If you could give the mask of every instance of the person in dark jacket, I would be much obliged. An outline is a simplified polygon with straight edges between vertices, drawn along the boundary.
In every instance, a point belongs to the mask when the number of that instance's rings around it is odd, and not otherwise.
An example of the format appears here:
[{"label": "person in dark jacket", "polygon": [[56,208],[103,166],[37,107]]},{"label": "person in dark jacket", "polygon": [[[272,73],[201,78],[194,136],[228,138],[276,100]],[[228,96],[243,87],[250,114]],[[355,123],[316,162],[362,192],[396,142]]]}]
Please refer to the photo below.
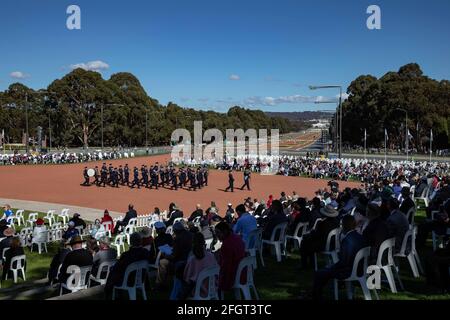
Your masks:
[{"label": "person in dark jacket", "polygon": [[60,246],[57,253],[52,259],[48,273],[48,285],[58,282],[58,273],[60,265],[62,265],[66,255],[70,252],[70,249],[66,247],[66,242],[61,240],[60,245]]},{"label": "person in dark jacket", "polygon": [[197,217],[202,217],[203,215],[203,210],[201,209],[201,205],[199,204],[197,204],[196,209],[197,210],[193,211],[188,220],[189,221],[191,222],[192,221]]},{"label": "person in dark jacket", "polygon": [[288,219],[284,212],[282,203],[278,200],[273,200],[272,204],[270,209],[271,213],[266,219],[264,226],[263,234],[262,235],[263,239],[270,240],[272,233],[276,226],[282,223],[287,222],[288,222]]},{"label": "person in dark jacket", "polygon": [[321,299],[323,289],[331,279],[344,280],[350,276],[353,268],[354,259],[359,250],[365,246],[365,242],[363,236],[361,235],[355,230],[356,226],[356,222],[354,217],[350,215],[345,215],[342,220],[344,237],[341,242],[340,250],[338,253],[338,262],[329,267],[316,271],[314,275],[313,292],[313,299]]},{"label": "person in dark jacket", "polygon": [[130,249],[122,254],[117,262],[112,268],[107,280],[105,287],[105,292],[107,297],[111,296],[114,286],[121,286],[124,279],[125,272],[128,266],[132,263],[145,260],[145,261],[149,261],[150,256],[150,252],[146,249],[142,247],[142,237],[140,233],[136,232],[130,235]]},{"label": "person in dark jacket", "polygon": [[63,261],[58,277],[59,282],[65,283],[70,274],[67,273],[67,268],[72,265],[81,267],[92,266],[93,264],[93,257],[91,253],[87,249],[83,249],[82,244],[84,242],[81,237],[77,235],[71,238],[69,244],[72,248],[72,251],[68,252]]},{"label": "person in dark jacket", "polygon": [[[25,254],[23,249],[21,245],[20,238],[18,237],[13,237],[11,240],[9,250],[6,251],[5,256],[5,260],[3,264],[3,272],[2,279],[5,280],[7,275],[9,271],[10,273],[11,262],[12,258]],[[8,276],[12,276],[11,272]],[[17,274],[21,275],[21,272]]]},{"label": "person in dark jacket", "polygon": [[306,235],[303,238],[300,249],[302,268],[306,269],[308,265],[308,260],[312,260],[314,253],[317,252],[324,251],[328,235],[332,230],[339,227],[339,223],[338,216],[339,212],[331,206],[329,205],[320,210],[321,214],[326,218],[324,220],[319,222],[316,228]]},{"label": "person in dark jacket", "polygon": [[114,235],[115,233],[116,235],[120,228],[126,227],[131,219],[137,217],[137,213],[132,204],[129,204],[128,209],[128,211],[122,221],[117,221],[116,225],[114,229]]},{"label": "person in dark jacket", "polygon": [[167,226],[172,226],[174,223],[175,219],[184,217],[183,216],[183,213],[177,206],[173,206],[173,210],[171,211],[169,219],[165,222]]},{"label": "person in dark jacket", "polygon": [[86,227],[86,222],[81,218],[79,213],[74,213],[73,218],[68,221],[73,221],[75,225],[75,227],[83,226],[82,227],[84,230]]},{"label": "person in dark jacket", "polygon": [[370,260],[374,261],[377,259],[379,247],[383,241],[389,238],[389,230],[387,224],[381,217],[381,212],[380,207],[373,203],[369,203],[366,211],[366,215],[369,220],[369,222],[363,232],[363,236],[367,244],[367,245],[371,247],[371,253]]},{"label": "person in dark jacket", "polygon": [[403,187],[401,191],[401,193],[403,200],[400,206],[399,210],[401,211],[406,215],[410,209],[415,207],[415,204],[413,200],[411,199],[410,194],[410,188],[406,187]]},{"label": "person in dark jacket", "polygon": [[0,259],[1,261],[4,249],[9,248],[10,248],[12,240],[13,240],[14,232],[15,231],[11,228],[6,228],[3,234],[5,238],[4,239],[0,241]]}]

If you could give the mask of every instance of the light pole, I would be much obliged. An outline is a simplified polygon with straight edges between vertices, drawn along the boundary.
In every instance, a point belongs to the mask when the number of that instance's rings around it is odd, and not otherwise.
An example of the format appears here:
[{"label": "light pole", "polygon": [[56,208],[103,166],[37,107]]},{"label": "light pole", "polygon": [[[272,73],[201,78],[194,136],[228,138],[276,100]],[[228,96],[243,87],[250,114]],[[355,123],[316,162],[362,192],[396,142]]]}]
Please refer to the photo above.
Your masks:
[{"label": "light pole", "polygon": [[[338,116],[338,109],[339,105],[337,101],[315,101],[315,104],[336,104],[336,109],[334,112],[334,138],[334,152],[338,152],[338,135],[339,129]],[[332,111],[330,110],[320,110],[323,111]]]},{"label": "light pole", "polygon": [[341,159],[342,157],[342,86],[338,85],[326,85],[324,86],[309,86],[310,90],[326,89],[337,88],[339,89],[339,116],[340,120],[339,127],[339,145],[338,158]]},{"label": "light pole", "polygon": [[406,113],[406,117],[405,126],[406,124],[405,131],[405,136],[406,142],[405,140],[406,154],[406,161],[410,160],[409,159],[409,143],[408,126],[408,114],[407,110],[406,110],[402,108],[397,108],[394,110],[398,110]]},{"label": "light pole", "polygon": [[26,147],[26,154],[28,154],[29,150],[29,133],[28,116],[28,93],[26,93],[25,96],[25,107],[26,125],[26,137],[25,141]]}]

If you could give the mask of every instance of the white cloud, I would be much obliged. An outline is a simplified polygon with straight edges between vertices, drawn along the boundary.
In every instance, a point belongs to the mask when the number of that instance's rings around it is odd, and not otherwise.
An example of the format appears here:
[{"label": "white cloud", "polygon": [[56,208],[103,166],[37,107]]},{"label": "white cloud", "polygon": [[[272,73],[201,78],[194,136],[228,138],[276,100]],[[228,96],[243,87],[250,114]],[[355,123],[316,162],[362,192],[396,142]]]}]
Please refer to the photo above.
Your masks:
[{"label": "white cloud", "polygon": [[[343,94],[342,92],[341,98],[342,96],[342,100],[347,100],[349,96],[350,95],[344,92]],[[339,95],[340,94],[336,95],[336,99],[339,99]]]},{"label": "white cloud", "polygon": [[229,77],[230,80],[235,81],[236,81],[240,80],[240,76],[236,74],[231,74]]},{"label": "white cloud", "polygon": [[88,71],[93,71],[100,72],[100,71],[109,69],[110,66],[106,63],[102,61],[98,60],[94,61],[92,61],[85,63],[81,63],[75,64],[70,66],[71,69],[74,69],[81,68]]},{"label": "white cloud", "polygon": [[25,79],[30,77],[30,75],[22,72],[20,71],[15,71],[10,73],[10,77],[11,77],[15,79]]},{"label": "white cloud", "polygon": [[245,103],[249,105],[257,105],[270,106],[274,106],[282,104],[290,104],[307,103],[311,103],[323,101],[326,101],[327,99],[321,96],[310,96],[294,95],[289,96],[273,97],[250,97],[245,99]]}]

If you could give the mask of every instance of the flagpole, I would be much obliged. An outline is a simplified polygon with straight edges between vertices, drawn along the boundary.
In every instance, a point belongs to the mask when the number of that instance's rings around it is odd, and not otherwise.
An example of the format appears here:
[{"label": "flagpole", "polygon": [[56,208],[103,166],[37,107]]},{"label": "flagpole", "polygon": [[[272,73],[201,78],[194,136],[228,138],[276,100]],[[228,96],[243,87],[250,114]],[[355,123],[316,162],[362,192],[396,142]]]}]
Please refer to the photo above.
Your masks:
[{"label": "flagpole", "polygon": [[366,130],[365,128],[364,137],[364,158],[366,161],[366,143],[367,135]]},{"label": "flagpole", "polygon": [[385,144],[385,163],[387,163],[387,134],[386,134],[387,132],[385,128],[385,142],[384,140]]},{"label": "flagpole", "polygon": [[432,160],[432,143],[433,139],[432,128],[430,131],[430,164]]}]

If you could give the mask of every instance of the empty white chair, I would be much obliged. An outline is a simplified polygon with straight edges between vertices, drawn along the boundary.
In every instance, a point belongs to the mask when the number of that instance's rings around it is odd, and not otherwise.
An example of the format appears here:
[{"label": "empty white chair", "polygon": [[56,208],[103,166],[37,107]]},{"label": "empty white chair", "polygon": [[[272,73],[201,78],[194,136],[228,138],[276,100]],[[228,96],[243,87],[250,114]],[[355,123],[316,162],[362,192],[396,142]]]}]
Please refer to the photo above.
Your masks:
[{"label": "empty white chair", "polygon": [[411,208],[410,208],[406,214],[407,219],[411,227],[412,226],[414,225],[414,218],[416,213],[416,209],[415,206]]},{"label": "empty white chair", "polygon": [[283,247],[283,252],[285,251],[284,244],[285,244],[285,240],[286,230],[288,224],[289,223],[285,222],[279,224],[273,229],[270,240],[262,240],[262,245],[266,244],[274,247],[275,249],[276,257],[278,262],[281,262],[282,249]]},{"label": "empty white chair", "polygon": [[116,247],[117,253],[118,258],[121,254],[121,250],[124,251],[125,251],[125,246],[124,241],[125,235],[123,234],[118,234],[115,239],[113,245]]},{"label": "empty white chair", "polygon": [[[195,289],[192,297],[189,297],[189,300],[219,300],[218,290],[217,285],[217,281],[219,276],[220,266],[214,266],[207,268],[203,269],[199,274],[197,278]],[[205,282],[207,282],[207,291],[206,296],[201,294],[204,287]]]},{"label": "empty white chair", "polygon": [[63,209],[62,209],[60,214],[58,216],[62,221],[62,222],[64,226],[68,222],[70,218],[69,217],[69,212],[70,210],[66,208],[65,208]]},{"label": "empty white chair", "polygon": [[90,276],[92,266],[81,267],[74,265],[69,265],[66,272],[71,274],[67,279],[65,283],[61,283],[60,288],[60,295],[64,294],[63,293],[63,289],[69,290],[73,293],[88,288],[89,274]]},{"label": "empty white chair", "polygon": [[[23,280],[26,281],[25,269],[26,257],[25,255],[20,255],[12,258],[11,261],[10,265],[10,269],[9,271],[13,273],[13,279],[14,283],[17,283],[18,277],[19,272],[21,272]],[[6,279],[8,279],[8,272],[6,275]]]},{"label": "empty white chair", "polygon": [[427,186],[422,192],[422,194],[418,197],[416,197],[414,201],[422,200],[424,203],[426,208],[428,208],[429,197],[430,187],[431,186]]},{"label": "empty white chair", "polygon": [[[139,261],[133,263],[128,266],[123,277],[123,281],[121,286],[113,286],[112,299],[115,300],[116,294],[116,290],[124,290],[128,292],[129,298],[131,300],[136,300],[137,296],[137,290],[142,290],[143,299],[147,300],[145,289],[145,278],[148,268],[148,262],[145,260]],[[131,285],[129,285],[129,278],[131,274],[134,274],[134,283]]]},{"label": "empty white chair", "polygon": [[[235,277],[235,281],[233,287],[234,293],[235,291],[235,296],[237,300],[241,300],[241,292],[244,300],[260,300],[254,283],[253,274],[253,267],[255,263],[254,261],[255,257],[248,256],[242,259],[237,269]],[[244,272],[246,272],[246,283],[241,283],[241,277]],[[252,298],[251,291],[253,290],[254,298]]]},{"label": "empty white chair", "polygon": [[32,235],[32,228],[24,228],[20,231],[19,235],[21,242],[21,244],[23,247],[28,246],[31,244],[31,240],[30,236]]},{"label": "empty white chair", "polygon": [[55,216],[54,218],[55,212],[55,210],[49,210],[46,215],[46,216],[43,217],[43,219],[48,221],[49,225],[49,226],[53,226],[52,225],[55,220]]},{"label": "empty white chair", "polygon": [[285,238],[285,249],[288,241],[288,240],[292,240],[294,241],[294,245],[296,248],[300,248],[303,236],[307,231],[308,225],[307,221],[306,223],[299,222],[301,223],[298,223],[294,232],[293,235],[286,235]]},{"label": "empty white chair", "polygon": [[21,224],[25,224],[24,215],[23,217],[24,210],[20,209],[21,210],[17,210],[13,215],[8,218],[8,221],[12,224],[17,223],[18,226],[21,226]]},{"label": "empty white chair", "polygon": [[393,253],[395,246],[395,238],[391,238],[385,240],[380,246],[377,259],[377,267],[384,271],[392,293],[397,293],[397,289],[395,281],[394,274],[397,278],[399,282],[402,289],[403,289],[403,285],[399,276],[397,268],[393,257]]},{"label": "empty white chair", "polygon": [[423,272],[419,257],[415,245],[415,235],[417,231],[417,226],[414,226],[414,228],[407,231],[404,236],[401,249],[399,253],[395,254],[395,257],[400,258],[407,258],[411,268],[414,278],[420,278],[420,272]]},{"label": "empty white chair", "polygon": [[[331,230],[328,235],[325,248],[325,251],[320,252],[320,254],[327,256],[328,262],[327,266],[337,262],[338,262],[338,254],[340,246],[340,236],[341,228],[336,228],[332,230]],[[318,268],[318,262],[317,253],[314,253],[314,263],[315,269],[317,272]]]},{"label": "empty white chair", "polygon": [[33,227],[33,226],[36,221],[38,217],[38,213],[30,213],[28,216],[28,220],[26,222],[31,226],[29,227]]},{"label": "empty white chair", "polygon": [[255,265],[255,270],[257,267],[257,259],[256,257],[259,252],[260,261],[262,266],[265,267],[263,256],[262,243],[262,229],[259,228],[254,230],[249,233],[248,240],[245,245],[246,245],[246,250],[249,254],[250,256],[255,257],[255,261],[254,259]]},{"label": "empty white chair", "polygon": [[89,280],[88,287],[91,287],[91,282],[93,281],[102,285],[106,284],[107,279],[109,275],[111,268],[116,262],[117,261],[105,261],[100,264],[98,268],[97,273],[96,275],[90,274]]},{"label": "empty white chair", "polygon": [[[359,282],[363,292],[365,300],[371,300],[371,296],[370,291],[367,286],[367,273],[366,273],[371,247],[366,247],[359,250],[355,257],[351,274],[348,278],[344,279],[346,287],[347,295],[348,299],[353,299],[353,293],[352,282],[356,281]],[[335,278],[334,282],[335,300],[338,300],[339,295],[338,282]],[[362,263],[362,267],[360,266]]]},{"label": "empty white chair", "polygon": [[128,245],[130,245],[130,237],[132,233],[133,233],[135,229],[134,225],[131,225],[129,224],[124,228],[123,233],[126,237],[126,242],[127,240]]}]

